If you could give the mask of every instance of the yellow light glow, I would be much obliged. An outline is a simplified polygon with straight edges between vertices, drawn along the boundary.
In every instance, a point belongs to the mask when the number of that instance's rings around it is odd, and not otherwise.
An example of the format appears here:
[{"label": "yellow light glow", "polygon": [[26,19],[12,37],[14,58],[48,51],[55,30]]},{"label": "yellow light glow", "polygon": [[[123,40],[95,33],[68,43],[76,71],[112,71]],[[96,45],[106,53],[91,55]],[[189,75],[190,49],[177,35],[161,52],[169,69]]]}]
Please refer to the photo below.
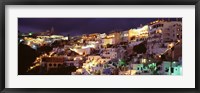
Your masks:
[{"label": "yellow light glow", "polygon": [[172,48],[174,44],[172,43],[171,42],[168,46],[170,47],[168,48]]},{"label": "yellow light glow", "polygon": [[142,59],[142,63],[146,63],[147,59]]},{"label": "yellow light glow", "polygon": [[80,73],[84,72],[83,71],[82,69],[77,69],[76,71]]}]

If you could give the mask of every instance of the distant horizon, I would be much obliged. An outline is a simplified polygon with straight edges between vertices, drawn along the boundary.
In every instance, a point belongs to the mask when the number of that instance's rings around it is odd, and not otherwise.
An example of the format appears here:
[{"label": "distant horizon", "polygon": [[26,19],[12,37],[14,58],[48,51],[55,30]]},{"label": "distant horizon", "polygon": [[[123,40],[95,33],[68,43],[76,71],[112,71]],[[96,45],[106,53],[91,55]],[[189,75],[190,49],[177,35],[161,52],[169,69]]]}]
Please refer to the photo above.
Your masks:
[{"label": "distant horizon", "polygon": [[69,34],[71,36],[79,36],[83,34],[102,33],[107,33],[113,31],[124,31],[134,28],[140,27],[141,23],[142,25],[146,25],[153,21],[160,19],[169,20],[174,21],[178,19],[178,20],[182,21],[182,18],[18,18],[18,31],[22,32],[23,33],[27,33],[31,32],[34,33],[40,32],[44,32],[51,29],[53,27],[54,30],[56,35],[63,35],[65,36]]}]

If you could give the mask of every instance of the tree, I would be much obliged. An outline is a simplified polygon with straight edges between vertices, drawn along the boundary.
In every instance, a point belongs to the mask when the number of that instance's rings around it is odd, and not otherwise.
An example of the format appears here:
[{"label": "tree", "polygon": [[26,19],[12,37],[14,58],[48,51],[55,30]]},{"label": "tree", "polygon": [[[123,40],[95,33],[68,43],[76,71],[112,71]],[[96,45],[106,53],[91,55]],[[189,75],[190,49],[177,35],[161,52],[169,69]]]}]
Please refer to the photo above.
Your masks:
[{"label": "tree", "polygon": [[144,43],[140,43],[140,44],[133,47],[133,51],[139,54],[144,53],[146,53],[147,48],[146,47]]},{"label": "tree", "polygon": [[119,66],[125,66],[126,64],[125,60],[124,59],[120,59],[118,63]]},{"label": "tree", "polygon": [[157,68],[156,63],[152,63],[148,65],[149,70],[151,71],[153,75],[156,75],[157,73]]}]

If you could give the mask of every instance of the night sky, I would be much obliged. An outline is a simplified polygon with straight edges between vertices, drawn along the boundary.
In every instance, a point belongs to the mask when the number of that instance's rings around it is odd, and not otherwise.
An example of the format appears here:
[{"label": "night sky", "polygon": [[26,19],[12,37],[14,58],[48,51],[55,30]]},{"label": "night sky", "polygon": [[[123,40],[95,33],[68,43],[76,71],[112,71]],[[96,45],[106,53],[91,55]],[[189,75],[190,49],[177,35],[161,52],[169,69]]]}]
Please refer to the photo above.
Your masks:
[{"label": "night sky", "polygon": [[[158,18],[18,18],[18,30],[21,32],[27,33],[30,32],[41,32],[49,30],[54,26],[55,34],[60,34],[65,35],[69,34],[72,36],[84,34],[97,33],[107,33],[114,30],[123,31],[128,30],[132,28],[136,28],[140,26],[140,24],[142,24],[144,25],[149,23],[150,22],[157,20]],[[176,18],[170,18],[170,20],[176,20]],[[163,20],[168,20],[168,18],[164,18],[165,19]],[[163,19],[163,18],[159,18],[159,19]],[[179,20],[181,20],[180,18]]]}]

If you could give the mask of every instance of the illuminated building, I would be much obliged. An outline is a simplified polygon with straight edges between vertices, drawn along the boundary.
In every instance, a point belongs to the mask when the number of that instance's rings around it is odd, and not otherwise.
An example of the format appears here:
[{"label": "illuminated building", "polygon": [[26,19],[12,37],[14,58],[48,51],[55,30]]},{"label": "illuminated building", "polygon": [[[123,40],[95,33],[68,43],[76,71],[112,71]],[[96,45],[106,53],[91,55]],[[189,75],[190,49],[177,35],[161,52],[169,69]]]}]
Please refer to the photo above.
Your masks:
[{"label": "illuminated building", "polygon": [[164,75],[182,75],[182,66],[180,65],[176,62],[172,62],[164,61],[161,66],[161,68],[160,73]]},{"label": "illuminated building", "polygon": [[106,33],[102,33],[101,35],[100,33],[100,38],[105,38],[107,36]]},{"label": "illuminated building", "polygon": [[93,34],[89,34],[89,35],[84,34],[80,37],[85,41],[95,41],[99,39],[100,39],[100,34],[98,33],[94,33]]},{"label": "illuminated building", "polygon": [[[155,54],[160,56],[160,54],[162,54],[166,52],[166,50],[167,50],[171,49],[168,47],[169,44],[174,42],[175,44],[177,41],[181,42],[182,40],[182,23],[178,21],[169,21],[171,22],[161,20],[157,20],[155,21],[150,23],[149,28],[149,37],[147,41],[147,54],[151,54],[149,55]],[[181,52],[180,50],[179,52],[175,52],[178,54],[182,53]],[[177,51],[176,49],[175,51]],[[167,51],[169,52],[171,51]],[[172,53],[168,53],[170,54]]]},{"label": "illuminated building", "polygon": [[130,29],[128,32],[129,36],[128,34],[129,38],[129,41],[135,40],[134,41],[142,39],[144,39],[148,38],[148,25],[145,25],[145,26],[135,29]]},{"label": "illuminated building", "polygon": [[107,38],[103,38],[102,41],[102,45],[113,44],[115,44],[115,39],[110,37],[109,38],[105,37]]},{"label": "illuminated building", "polygon": [[37,38],[43,39],[50,38],[50,36],[37,36]]},{"label": "illuminated building", "polygon": [[46,68],[47,70],[47,71],[52,68],[57,68],[62,65],[63,65],[65,61],[65,57],[46,57],[42,58],[42,66]]},{"label": "illuminated building", "polygon": [[119,44],[121,42],[120,33],[118,32],[113,32],[111,33],[104,38],[102,40],[102,45],[113,44]]},{"label": "illuminated building", "polygon": [[96,48],[94,49],[98,48],[98,47],[100,43],[99,41],[88,41],[88,45],[84,46],[81,47],[83,48],[85,47]]},{"label": "illuminated building", "polygon": [[102,56],[108,58],[109,59],[113,59],[117,58],[117,52],[114,51],[110,52],[106,52],[108,51],[104,52],[103,51]]},{"label": "illuminated building", "polygon": [[164,42],[169,42],[176,41],[178,39],[182,39],[182,23],[178,21],[169,21],[171,22],[164,21],[160,21],[158,20],[153,23],[154,24],[149,25],[149,38],[152,39],[156,38],[160,38],[159,41]]},{"label": "illuminated building", "polygon": [[80,62],[82,59],[82,57],[78,56],[77,57],[73,57],[67,56],[68,57],[62,56],[53,56],[49,57],[43,57],[42,60],[42,66],[46,68],[47,72],[49,69],[56,68],[57,68],[61,66],[73,66],[80,67],[81,66]]},{"label": "illuminated building", "polygon": [[129,31],[122,31],[121,34],[121,42],[128,42],[129,40]]},{"label": "illuminated building", "polygon": [[113,43],[115,44],[119,44],[121,42],[120,33],[121,32],[112,32],[106,37],[110,38],[113,38],[115,42]]},{"label": "illuminated building", "polygon": [[[182,57],[182,42],[181,41],[179,42],[175,43],[177,44],[173,43],[169,44],[168,47],[169,50],[165,53],[166,57],[166,59],[171,60],[180,60],[178,59]],[[172,49],[173,47],[173,51]]]},{"label": "illuminated building", "polygon": [[80,55],[86,55],[90,54],[91,50],[91,48],[89,47],[84,47],[80,48],[72,48],[74,49],[71,48],[69,49],[79,54]]},{"label": "illuminated building", "polygon": [[182,39],[182,23],[181,22],[171,21],[173,22],[168,22],[164,24],[162,32],[162,38],[163,42],[168,42],[180,40]]},{"label": "illuminated building", "polygon": [[37,38],[44,39],[54,39],[54,41],[57,40],[68,40],[70,38],[68,37],[69,36],[65,37],[61,35],[56,35],[46,36],[42,35],[44,36],[37,36]]},{"label": "illuminated building", "polygon": [[48,43],[43,40],[45,39],[35,38],[37,39],[34,38],[26,37],[24,38],[24,42],[26,45],[30,45],[29,46],[34,48],[35,50],[36,46],[43,46],[41,45]]},{"label": "illuminated building", "polygon": [[117,56],[118,52],[117,54],[117,49],[113,48],[107,48],[103,50],[102,54],[99,54],[102,56],[108,59],[113,59],[117,58],[118,54]]},{"label": "illuminated building", "polygon": [[61,35],[60,35],[51,35],[50,38],[59,39],[61,39],[65,37]]},{"label": "illuminated building", "polygon": [[93,74],[97,72],[99,72],[99,74],[103,74],[103,70],[106,68],[104,68],[108,61],[110,61],[110,59],[107,59],[97,55],[93,55],[95,56],[88,56],[86,61],[87,62],[83,63],[82,69],[83,68],[82,70],[86,70],[88,73],[85,74]]}]

